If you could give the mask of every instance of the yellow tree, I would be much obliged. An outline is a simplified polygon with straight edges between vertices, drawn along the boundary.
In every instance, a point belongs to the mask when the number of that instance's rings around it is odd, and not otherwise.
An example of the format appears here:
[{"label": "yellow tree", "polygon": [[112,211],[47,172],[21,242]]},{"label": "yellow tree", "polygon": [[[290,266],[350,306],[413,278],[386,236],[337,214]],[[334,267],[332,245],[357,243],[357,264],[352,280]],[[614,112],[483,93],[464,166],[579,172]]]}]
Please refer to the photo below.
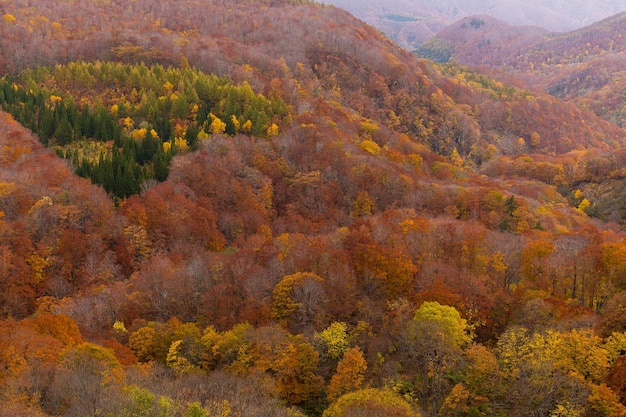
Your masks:
[{"label": "yellow tree", "polygon": [[420,413],[416,411],[398,394],[393,391],[386,389],[381,389],[369,388],[345,394],[332,403],[323,413],[323,417],[373,416],[398,417],[420,417]]},{"label": "yellow tree", "polygon": [[150,326],[146,326],[137,330],[130,335],[128,345],[140,361],[148,362],[155,359],[155,352],[154,345],[156,337],[156,331],[154,327]]},{"label": "yellow tree", "polygon": [[349,336],[347,330],[347,324],[344,322],[333,322],[331,325],[321,332],[314,335],[315,339],[322,341],[326,347],[326,351],[329,357],[335,360],[340,358],[349,347]]},{"label": "yellow tree", "polygon": [[371,215],[375,208],[375,204],[372,201],[367,191],[359,192],[355,201],[353,204],[351,215],[354,217],[359,217]]},{"label": "yellow tree", "polygon": [[588,331],[574,331],[563,333],[552,331],[530,335],[524,328],[512,328],[503,334],[498,342],[498,354],[502,369],[502,392],[500,400],[518,415],[546,415],[565,416],[583,412],[589,404],[589,394],[594,382],[603,378],[607,368],[609,355],[601,340]]},{"label": "yellow tree", "polygon": [[473,339],[471,328],[466,320],[462,318],[458,311],[454,307],[443,305],[437,302],[424,302],[420,308],[415,312],[414,321],[419,323],[424,322],[431,322],[436,324],[445,335],[445,336],[455,347],[460,349],[466,347]]},{"label": "yellow tree", "polygon": [[4,22],[8,25],[12,25],[15,23],[16,19],[14,16],[14,15],[7,13],[2,16]]},{"label": "yellow tree", "polygon": [[305,407],[313,407],[319,401],[325,381],[316,373],[318,367],[319,355],[310,344],[296,340],[283,350],[276,361],[274,370],[277,378],[276,388],[281,398],[290,404]]},{"label": "yellow tree", "polygon": [[59,397],[57,403],[61,405],[60,409],[52,410],[54,415],[69,415],[69,414],[90,416],[97,415],[97,411],[101,406],[100,402],[104,397],[103,393],[112,387],[116,380],[115,376],[121,367],[112,350],[104,348],[98,345],[87,342],[64,349],[60,356],[61,369],[55,377],[54,385],[58,391]]},{"label": "yellow tree", "polygon": [[626,407],[621,403],[617,394],[604,384],[592,386],[589,401],[591,408],[601,413],[600,415],[608,417],[622,417],[626,416]]},{"label": "yellow tree", "polygon": [[606,243],[602,245],[602,269],[609,282],[616,288],[622,290],[626,289],[626,241],[615,243]]},{"label": "yellow tree", "polygon": [[167,355],[166,362],[167,366],[174,370],[177,376],[181,376],[189,373],[197,369],[182,353],[180,348],[184,340],[177,340],[172,343],[170,347]]},{"label": "yellow tree", "polygon": [[404,364],[415,373],[415,378],[411,381],[420,399],[424,412],[436,412],[441,406],[451,387],[445,375],[456,367],[462,356],[462,351],[472,340],[471,328],[454,307],[442,305],[437,302],[425,302],[415,313],[414,318],[408,323],[405,335],[405,348],[408,354]]},{"label": "yellow tree", "polygon": [[327,298],[323,285],[324,279],[316,274],[308,272],[299,272],[284,277],[274,288],[272,300],[272,316],[280,321],[282,325],[289,326],[293,331],[322,321],[326,313],[323,306],[327,303]]},{"label": "yellow tree", "polygon": [[268,128],[266,133],[269,137],[273,136],[277,136],[279,134],[279,130],[278,126],[274,123],[272,123]]},{"label": "yellow tree", "polygon": [[212,120],[212,121],[209,127],[209,130],[214,134],[221,134],[225,132],[227,124],[211,113],[210,112],[210,116]]},{"label": "yellow tree", "polygon": [[498,361],[494,353],[482,345],[474,344],[465,351],[465,358],[467,365],[464,371],[463,381],[454,386],[444,401],[439,413],[445,417],[460,417],[470,415],[485,415],[490,409],[490,402],[498,397],[501,377]]}]

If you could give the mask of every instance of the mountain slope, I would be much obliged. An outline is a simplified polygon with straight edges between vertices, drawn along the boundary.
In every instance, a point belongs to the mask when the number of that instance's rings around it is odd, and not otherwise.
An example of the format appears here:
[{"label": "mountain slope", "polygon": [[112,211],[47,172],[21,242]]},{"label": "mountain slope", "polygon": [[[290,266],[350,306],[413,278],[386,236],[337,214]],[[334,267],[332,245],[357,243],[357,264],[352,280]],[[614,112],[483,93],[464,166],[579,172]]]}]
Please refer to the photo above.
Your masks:
[{"label": "mountain slope", "polygon": [[420,0],[398,0],[390,1],[372,0],[366,1],[344,0],[332,0],[324,3],[333,4],[346,10],[383,31],[402,46],[413,49],[445,27],[450,25],[463,18],[474,15],[487,15],[516,26],[538,26],[551,31],[562,32],[576,29],[626,10],[626,1],[548,1],[544,0],[526,1],[495,0],[489,1],[469,1],[447,0],[442,1]]},{"label": "mountain slope", "polygon": [[478,15],[464,18],[440,31],[434,38],[423,44],[415,51],[419,55],[440,62],[446,62],[451,59],[457,62],[467,65],[477,66],[484,65],[491,66],[495,62],[501,62],[509,51],[524,50],[530,45],[540,42],[552,33],[535,26],[514,26],[488,16]]},{"label": "mountain slope", "polygon": [[624,79],[624,68],[626,64],[626,39],[623,34],[626,29],[626,14],[622,13],[579,30],[562,34],[550,34],[537,32],[531,29],[512,27],[489,20],[479,28],[471,28],[471,21],[480,17],[465,19],[442,31],[428,43],[422,46],[421,53],[425,55],[448,57],[464,65],[477,66],[503,74],[507,73],[519,78],[530,88],[542,90],[590,110],[620,126],[624,125],[625,112],[620,98],[626,90]]},{"label": "mountain slope", "polygon": [[[186,14],[194,10],[180,10],[168,4],[150,4],[145,10],[135,3],[128,5],[117,1],[106,5],[85,2],[70,10],[69,5],[49,0],[36,9],[21,7],[18,1],[5,8],[15,20],[4,26],[0,46],[3,52],[0,66],[12,71],[38,64],[64,62],[71,59],[109,58],[127,62],[178,64],[182,55],[190,63],[206,71],[229,76],[238,82],[245,81],[265,94],[271,95],[274,87],[286,92],[282,97],[300,113],[311,104],[310,96],[321,93],[326,99],[334,99],[366,118],[371,118],[404,133],[412,135],[435,151],[450,155],[455,147],[464,156],[474,148],[502,141],[506,144],[530,133],[524,132],[527,121],[517,117],[551,120],[550,112],[539,115],[556,105],[554,118],[574,110],[545,98],[546,106],[527,105],[528,97],[522,92],[505,97],[497,92],[474,114],[475,109],[460,106],[483,102],[484,88],[473,89],[462,81],[457,88],[448,88],[450,81],[377,33],[339,9],[314,5],[276,7],[269,1],[265,7],[255,3],[233,10],[217,6],[216,12],[189,22]],[[561,134],[553,131],[551,122],[534,122],[535,130],[543,139],[540,149],[550,152],[563,152],[581,147],[604,146],[610,141],[623,142],[623,133],[581,113]],[[524,112],[512,111],[511,124],[504,126],[488,122],[510,106],[526,108]],[[301,24],[297,23],[307,13],[312,17]],[[239,30],[231,31],[233,22],[239,22]],[[278,29],[292,35],[280,37]],[[480,134],[480,124],[485,121],[485,131]],[[32,27],[34,21],[42,21],[37,27]],[[441,97],[441,89],[449,95]],[[573,134],[577,129],[585,134]],[[99,25],[103,30],[93,31]]]}]

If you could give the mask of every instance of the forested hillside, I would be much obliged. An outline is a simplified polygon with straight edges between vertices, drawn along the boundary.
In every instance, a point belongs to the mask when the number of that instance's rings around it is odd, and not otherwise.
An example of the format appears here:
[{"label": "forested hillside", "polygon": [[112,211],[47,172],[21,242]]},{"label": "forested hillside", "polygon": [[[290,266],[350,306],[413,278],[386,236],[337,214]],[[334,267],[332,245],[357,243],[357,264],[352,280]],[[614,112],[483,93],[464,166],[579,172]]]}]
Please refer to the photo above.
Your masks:
[{"label": "forested hillside", "polygon": [[437,34],[442,29],[470,16],[483,15],[498,19],[511,25],[520,26],[533,26],[556,32],[564,32],[575,30],[626,10],[626,2],[622,0],[492,0],[488,1],[482,0],[327,0],[319,3],[332,4],[344,9],[384,32],[392,39],[408,49],[414,49]]},{"label": "forested hillside", "polygon": [[456,65],[438,66],[417,58],[340,9],[302,1],[181,1],[18,0],[0,3],[0,65],[0,317],[0,416],[467,416],[625,416],[626,324],[626,243],[624,202],[605,190],[619,188],[626,177],[625,131],[558,98],[502,83]]},{"label": "forested hillside", "polygon": [[490,70],[501,78],[508,74],[521,80],[528,88],[540,90],[589,110],[621,127],[625,126],[626,114],[623,99],[626,89],[623,65],[626,61],[626,14],[622,13],[575,31],[559,34],[540,31],[536,28],[511,26],[483,16],[476,16],[462,20],[443,30],[418,50],[419,54],[440,62],[454,61],[463,65]]}]

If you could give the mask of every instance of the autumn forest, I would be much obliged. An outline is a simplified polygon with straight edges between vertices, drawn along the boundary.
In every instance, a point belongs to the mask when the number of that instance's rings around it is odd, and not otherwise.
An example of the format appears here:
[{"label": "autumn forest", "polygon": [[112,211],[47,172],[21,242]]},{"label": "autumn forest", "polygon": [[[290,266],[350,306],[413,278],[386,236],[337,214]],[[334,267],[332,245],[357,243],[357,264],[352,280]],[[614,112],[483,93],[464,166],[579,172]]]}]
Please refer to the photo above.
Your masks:
[{"label": "autumn forest", "polygon": [[379,416],[626,417],[626,134],[615,118],[517,79],[507,82],[455,63],[439,64],[415,56],[341,9],[301,0],[0,0],[0,416],[207,417],[265,416],[318,417]]}]

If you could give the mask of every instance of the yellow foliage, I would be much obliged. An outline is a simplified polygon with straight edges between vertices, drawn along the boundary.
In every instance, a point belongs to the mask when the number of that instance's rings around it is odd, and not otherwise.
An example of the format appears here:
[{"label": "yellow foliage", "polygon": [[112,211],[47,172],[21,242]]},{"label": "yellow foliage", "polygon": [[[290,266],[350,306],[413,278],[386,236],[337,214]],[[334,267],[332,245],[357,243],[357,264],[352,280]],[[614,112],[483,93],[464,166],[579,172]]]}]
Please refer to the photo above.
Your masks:
[{"label": "yellow foliage", "polygon": [[186,38],[184,34],[183,35],[177,38],[173,39],[172,43],[173,43],[174,46],[179,47],[184,47],[188,45],[189,44],[189,40]]},{"label": "yellow foliage", "polygon": [[369,215],[371,215],[375,208],[375,204],[371,199],[367,191],[361,191],[357,196],[352,209],[351,215],[354,217],[359,217]]},{"label": "yellow foliage", "polygon": [[298,305],[291,297],[291,294],[295,286],[302,284],[305,280],[311,280],[321,282],[325,280],[323,278],[313,273],[298,272],[294,274],[286,276],[274,287],[272,301],[272,316],[276,318],[286,318],[293,313],[297,309]]},{"label": "yellow foliage", "polygon": [[3,15],[3,20],[6,24],[11,25],[16,21],[16,17],[15,19],[14,15],[8,13]]},{"label": "yellow foliage", "polygon": [[33,254],[28,257],[26,261],[32,270],[34,279],[37,284],[39,284],[44,281],[45,275],[45,269],[49,264],[49,260],[37,254]]},{"label": "yellow foliage", "polygon": [[241,129],[245,132],[250,132],[252,128],[252,124],[251,120],[248,119],[241,127]]},{"label": "yellow foliage", "polygon": [[465,319],[463,319],[459,313],[454,307],[441,304],[437,302],[424,302],[420,308],[416,311],[413,320],[417,322],[426,322],[435,323],[439,326],[440,330],[449,340],[455,347],[463,348],[471,343],[473,336],[471,332],[472,328]]},{"label": "yellow foliage", "polygon": [[394,128],[399,126],[402,122],[402,121],[401,117],[397,116],[395,112],[392,110],[388,111],[389,127]]},{"label": "yellow foliage", "polygon": [[136,129],[131,132],[131,138],[137,141],[141,140],[147,137],[147,130],[146,128],[142,128],[140,129]]},{"label": "yellow foliage", "polygon": [[206,353],[204,357],[204,366],[212,368],[221,363],[229,364],[229,370],[235,373],[242,374],[246,374],[253,361],[247,351],[248,343],[248,335],[251,325],[247,323],[242,323],[234,326],[231,330],[223,332],[219,332],[212,326],[207,327],[201,339],[204,349]]},{"label": "yellow foliage", "polygon": [[591,205],[590,201],[588,199],[584,198],[580,203],[578,206],[578,210],[582,212],[586,212],[589,208]]},{"label": "yellow foliage", "polygon": [[583,198],[583,194],[581,190],[579,189],[577,189],[574,194],[574,198],[577,200],[581,200],[579,199]]},{"label": "yellow foliage", "polygon": [[113,327],[114,329],[123,333],[127,333],[127,330],[123,322],[116,320],[113,325]]},{"label": "yellow foliage", "polygon": [[458,152],[457,148],[455,147],[451,153],[450,158],[451,162],[455,165],[458,166],[462,166],[464,161],[463,160]]},{"label": "yellow foliage", "polygon": [[462,383],[457,383],[452,389],[444,401],[441,410],[441,415],[446,416],[454,416],[467,415],[469,408],[467,404],[471,394]]},{"label": "yellow foliage", "polygon": [[567,332],[548,331],[544,334],[536,333],[530,336],[525,328],[517,328],[505,332],[498,343],[499,357],[505,371],[514,377],[524,365],[539,369],[545,364],[573,375],[578,375],[592,382],[600,382],[604,380],[609,369],[611,356],[601,338],[593,334],[592,330],[574,330]]},{"label": "yellow foliage", "polygon": [[[228,400],[222,400],[220,401],[212,401],[207,407],[208,413],[207,417],[230,417],[232,411],[230,403]],[[191,413],[185,415],[187,416],[193,414]]]},{"label": "yellow foliage", "polygon": [[409,154],[407,158],[408,162],[417,170],[421,170],[423,166],[423,159],[420,155],[416,154]]},{"label": "yellow foliage", "polygon": [[134,128],[134,122],[131,117],[126,117],[124,120],[124,128],[128,130]]},{"label": "yellow foliage", "polygon": [[134,256],[136,262],[139,262],[150,254],[152,243],[148,234],[145,228],[139,225],[130,225],[124,228],[124,233],[129,241],[129,250]]},{"label": "yellow foliage", "polygon": [[398,394],[391,390],[387,389],[380,389],[370,388],[348,393],[342,396],[330,405],[323,413],[323,417],[340,417],[358,415],[366,413],[370,415],[391,415],[399,417],[419,417],[420,413],[413,410],[409,404]]},{"label": "yellow foliage", "polygon": [[110,113],[115,116],[118,113],[119,109],[119,108],[117,104],[113,104],[110,109]]},{"label": "yellow foliage", "polygon": [[31,212],[42,207],[49,206],[53,206],[53,201],[49,196],[45,196],[40,199],[30,208],[29,212]]},{"label": "yellow foliage", "polygon": [[574,406],[568,403],[564,405],[559,403],[551,413],[549,417],[582,417],[584,414],[584,410],[579,407]]},{"label": "yellow foliage", "polygon": [[406,235],[412,231],[419,232],[428,232],[428,225],[427,221],[423,219],[416,218],[414,219],[407,219],[399,223],[403,234]]},{"label": "yellow foliage", "polygon": [[620,402],[618,395],[612,391],[609,387],[604,384],[591,386],[591,393],[588,399],[592,409],[600,412],[602,416],[613,417],[622,417],[626,416],[626,407],[622,404]]},{"label": "yellow foliage", "polygon": [[195,370],[195,366],[189,362],[189,360],[179,352],[180,345],[183,343],[183,339],[172,342],[169,348],[167,356],[166,361],[167,366],[174,370],[175,374],[179,376],[187,374]]},{"label": "yellow foliage", "polygon": [[0,181],[0,197],[2,197],[10,194],[14,191],[16,187],[14,182],[6,182]]},{"label": "yellow foliage", "polygon": [[349,347],[349,339],[347,329],[347,324],[344,322],[333,322],[332,324],[320,333],[315,333],[314,338],[321,341],[326,345],[328,356],[333,359],[339,359]]},{"label": "yellow foliage", "polygon": [[226,123],[225,123],[220,119],[215,116],[211,113],[210,115],[212,119],[212,123],[210,124],[209,128],[212,134],[221,134],[225,132],[226,128]]},{"label": "yellow foliage", "polygon": [[181,53],[180,56],[179,63],[179,67],[182,69],[190,69],[190,65],[188,60],[186,56],[185,55]]},{"label": "yellow foliage", "polygon": [[168,153],[171,149],[171,142],[169,141],[165,142],[163,142],[163,149],[165,153]]},{"label": "yellow foliage", "polygon": [[129,338],[128,345],[140,361],[149,361],[154,360],[154,344],[157,336],[155,328],[150,326],[145,326],[132,333]]},{"label": "yellow foliage", "polygon": [[499,251],[492,256],[490,260],[490,264],[493,269],[498,272],[505,272],[508,267],[504,259],[504,257]]},{"label": "yellow foliage", "polygon": [[267,132],[267,136],[276,136],[279,134],[279,130],[278,126],[274,123],[272,123],[268,128],[266,134]]},{"label": "yellow foliage", "polygon": [[60,355],[60,362],[66,369],[73,370],[81,369],[90,363],[98,363],[100,367],[104,368],[102,372],[110,371],[121,366],[114,353],[113,350],[109,349],[93,343],[84,342],[78,345],[69,347],[63,350]]},{"label": "yellow foliage", "polygon": [[198,140],[202,142],[203,141],[207,140],[209,137],[208,133],[207,133],[203,130],[201,130],[198,134]]},{"label": "yellow foliage", "polygon": [[607,350],[608,354],[608,359],[611,364],[626,350],[626,332],[613,332],[609,337],[604,340],[603,347]]},{"label": "yellow foliage", "polygon": [[231,120],[234,126],[236,132],[238,132],[240,128],[240,123],[236,116],[234,115],[232,115],[231,118]]},{"label": "yellow foliage", "polygon": [[139,93],[136,88],[133,88],[131,91],[129,99],[130,99],[130,102],[135,103],[137,102],[139,97]]},{"label": "yellow foliage", "polygon": [[381,150],[378,144],[372,140],[368,139],[366,139],[359,143],[359,147],[364,150],[371,154],[375,155],[379,155],[381,151]]},{"label": "yellow foliage", "polygon": [[174,143],[176,147],[179,152],[184,152],[188,151],[189,147],[188,142],[183,138],[177,137],[174,139]]},{"label": "yellow foliage", "polygon": [[361,131],[366,134],[370,135],[380,130],[380,127],[373,122],[368,120],[368,121],[361,122],[360,127]]},{"label": "yellow foliage", "polygon": [[49,99],[53,106],[54,106],[60,102],[62,101],[62,97],[54,95],[50,95]]},{"label": "yellow foliage", "polygon": [[290,236],[288,233],[284,233],[277,237],[277,244],[278,244],[280,248],[280,252],[278,256],[279,261],[283,261],[286,257],[291,249],[292,245],[290,242]]}]

